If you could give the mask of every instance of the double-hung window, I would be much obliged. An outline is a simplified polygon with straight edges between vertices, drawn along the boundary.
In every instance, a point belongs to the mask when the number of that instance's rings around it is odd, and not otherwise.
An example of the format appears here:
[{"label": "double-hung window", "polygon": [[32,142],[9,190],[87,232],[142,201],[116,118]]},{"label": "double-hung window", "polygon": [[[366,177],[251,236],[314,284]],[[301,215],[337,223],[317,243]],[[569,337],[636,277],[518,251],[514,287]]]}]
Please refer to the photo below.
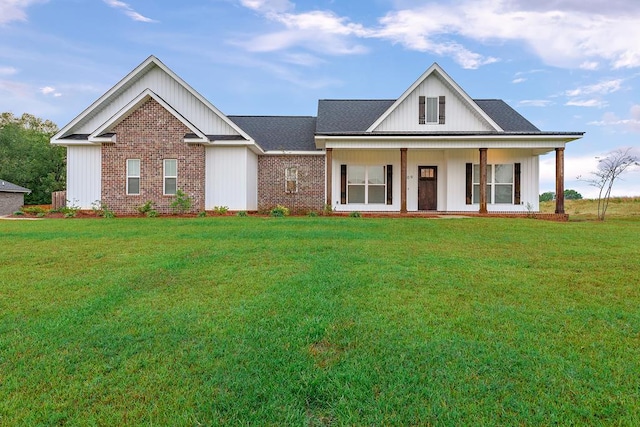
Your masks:
[{"label": "double-hung window", "polygon": [[347,169],[347,199],[348,203],[374,204],[384,204],[386,201],[386,175],[385,166],[371,166],[349,165]]},{"label": "double-hung window", "polygon": [[[514,164],[494,164],[496,165],[487,164],[487,203],[494,204],[509,204],[513,203],[514,175]],[[473,203],[480,203],[480,166],[477,164],[473,164]]]},{"label": "double-hung window", "polygon": [[164,159],[164,172],[163,195],[175,195],[177,190],[177,159]]},{"label": "double-hung window", "polygon": [[285,169],[285,193],[296,193],[298,190],[298,167],[289,167]]},{"label": "double-hung window", "polygon": [[508,204],[513,203],[514,173],[514,169],[513,164],[496,164],[494,167],[494,203],[499,204]]},{"label": "double-hung window", "polygon": [[140,195],[140,159],[127,159],[127,166],[126,173],[127,177],[126,188],[126,195]]}]

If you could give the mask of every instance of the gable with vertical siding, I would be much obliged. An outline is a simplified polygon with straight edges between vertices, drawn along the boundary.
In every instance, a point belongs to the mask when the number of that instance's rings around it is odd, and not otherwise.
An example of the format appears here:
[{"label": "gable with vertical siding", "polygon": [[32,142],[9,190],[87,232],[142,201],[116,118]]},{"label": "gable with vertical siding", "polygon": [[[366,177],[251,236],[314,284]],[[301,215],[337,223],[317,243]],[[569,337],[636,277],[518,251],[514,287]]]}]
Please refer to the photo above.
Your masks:
[{"label": "gable with vertical siding", "polygon": [[[432,73],[428,76],[391,111],[385,119],[372,130],[376,132],[400,132],[404,131],[415,132],[442,132],[471,131],[485,132],[497,130],[482,117],[460,94],[436,73]],[[444,96],[445,106],[444,124],[440,124],[440,118],[436,116],[436,122],[420,124],[420,97],[435,98],[438,105],[441,96]]]},{"label": "gable with vertical siding", "polygon": [[218,110],[168,69],[156,57],[150,57],[140,66],[117,84],[52,138],[53,142],[74,135],[87,135],[92,133],[116,115],[133,100],[146,90],[150,90],[177,111],[204,134],[214,135],[242,136],[248,138],[246,134]]}]

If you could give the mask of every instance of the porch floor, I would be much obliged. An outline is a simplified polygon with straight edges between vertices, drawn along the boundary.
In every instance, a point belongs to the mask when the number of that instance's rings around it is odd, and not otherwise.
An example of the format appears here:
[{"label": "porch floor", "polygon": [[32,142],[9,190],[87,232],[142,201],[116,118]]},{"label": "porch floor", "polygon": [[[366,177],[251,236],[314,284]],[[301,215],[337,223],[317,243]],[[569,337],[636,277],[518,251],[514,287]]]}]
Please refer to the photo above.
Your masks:
[{"label": "porch floor", "polygon": [[[568,221],[570,215],[566,214],[545,213],[537,212],[491,212],[484,214],[476,212],[466,212],[462,211],[458,212],[428,211],[417,211],[402,213],[397,211],[393,212],[387,212],[382,211],[378,212],[360,212],[361,217],[397,217],[420,218],[439,218],[443,219],[466,218],[478,217],[491,218],[527,218],[551,221],[564,222]],[[349,216],[351,212],[334,212],[333,215],[342,216]]]}]

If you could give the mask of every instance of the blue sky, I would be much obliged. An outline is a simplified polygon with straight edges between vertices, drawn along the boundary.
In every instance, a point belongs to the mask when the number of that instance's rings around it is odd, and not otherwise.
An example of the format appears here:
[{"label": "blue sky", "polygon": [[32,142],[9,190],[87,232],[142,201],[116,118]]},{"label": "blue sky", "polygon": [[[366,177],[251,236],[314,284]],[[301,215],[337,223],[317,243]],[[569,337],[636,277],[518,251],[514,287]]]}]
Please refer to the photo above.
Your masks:
[{"label": "blue sky", "polygon": [[[326,0],[305,1],[281,0],[0,0],[0,111],[10,111],[17,115],[27,112],[55,121],[61,128],[152,53],[226,114],[269,115],[316,115],[317,99],[393,99],[398,97],[435,61],[473,98],[502,98],[542,130],[557,131],[586,131],[585,138],[567,145],[565,186],[593,198],[596,189],[574,178],[579,175],[586,177],[596,168],[596,158],[620,147],[640,147],[640,2],[633,0],[608,0],[604,9],[602,0],[471,0],[431,1],[405,0]],[[640,167],[625,174],[614,188],[615,195],[640,195]],[[541,158],[541,192],[554,190],[554,155]]]}]

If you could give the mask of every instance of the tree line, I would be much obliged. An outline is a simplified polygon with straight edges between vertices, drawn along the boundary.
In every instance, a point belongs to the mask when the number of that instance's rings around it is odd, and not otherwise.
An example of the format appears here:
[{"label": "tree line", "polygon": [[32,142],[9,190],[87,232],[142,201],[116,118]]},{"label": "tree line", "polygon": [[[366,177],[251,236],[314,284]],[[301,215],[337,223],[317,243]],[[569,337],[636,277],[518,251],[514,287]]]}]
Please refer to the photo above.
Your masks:
[{"label": "tree line", "polygon": [[2,112],[0,116],[0,179],[5,180],[29,189],[31,193],[25,195],[25,204],[50,204],[52,192],[66,189],[66,148],[58,146],[54,146],[49,143],[50,138],[58,131],[57,125],[49,120],[44,120],[26,112],[20,116],[16,116],[8,112]]},{"label": "tree line", "polygon": [[[575,190],[570,189],[566,189],[564,192],[564,198],[567,200],[579,200],[583,198],[581,194]],[[555,192],[545,192],[539,195],[539,202],[545,202],[555,200]]]}]

